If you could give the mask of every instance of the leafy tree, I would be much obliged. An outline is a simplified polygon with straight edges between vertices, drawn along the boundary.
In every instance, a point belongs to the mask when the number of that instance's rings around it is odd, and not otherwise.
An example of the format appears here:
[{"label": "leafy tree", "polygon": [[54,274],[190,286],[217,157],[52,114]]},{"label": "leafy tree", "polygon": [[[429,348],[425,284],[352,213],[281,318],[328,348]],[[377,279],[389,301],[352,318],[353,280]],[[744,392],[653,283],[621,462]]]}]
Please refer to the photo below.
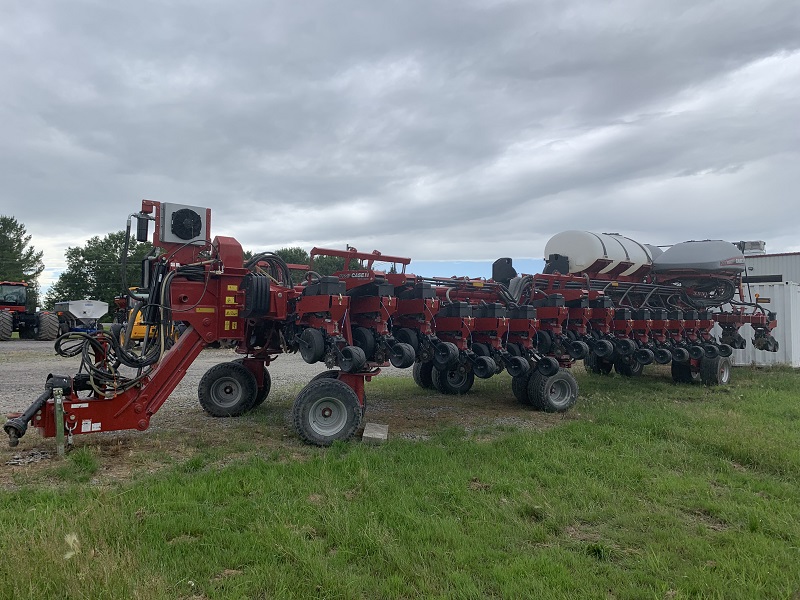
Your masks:
[{"label": "leafy tree", "polygon": [[[107,302],[111,310],[115,296],[123,292],[120,259],[125,241],[125,231],[108,234],[102,238],[96,236],[88,240],[84,247],[69,247],[66,252],[67,268],[48,292],[45,299],[45,306],[52,308],[57,301],[76,300],[87,298]],[[132,237],[129,243],[126,275],[129,287],[135,285],[140,281],[141,263],[145,255],[152,249],[151,242],[138,242]]]},{"label": "leafy tree", "polygon": [[308,265],[309,261],[309,253],[304,249],[300,247],[285,247],[277,250],[275,253],[281,257],[286,262],[290,264],[295,264]]},{"label": "leafy tree", "polygon": [[23,281],[28,283],[28,307],[30,311],[37,305],[38,299],[39,285],[37,279],[46,267],[42,261],[43,251],[37,251],[30,243],[32,236],[28,234],[24,225],[11,216],[0,215],[0,281]]}]

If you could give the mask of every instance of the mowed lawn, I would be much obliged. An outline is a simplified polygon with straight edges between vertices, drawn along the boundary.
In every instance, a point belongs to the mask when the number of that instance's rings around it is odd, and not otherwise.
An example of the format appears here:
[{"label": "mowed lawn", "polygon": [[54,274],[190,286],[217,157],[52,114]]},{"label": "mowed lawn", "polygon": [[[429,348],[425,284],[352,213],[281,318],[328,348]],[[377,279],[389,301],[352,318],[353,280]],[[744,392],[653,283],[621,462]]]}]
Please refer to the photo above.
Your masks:
[{"label": "mowed lawn", "polygon": [[[469,431],[443,423],[424,441],[393,440],[378,448],[349,442],[327,449],[274,445],[269,451],[248,445],[247,436],[237,439],[234,459],[225,444],[197,443],[188,457],[148,474],[146,467],[120,483],[97,485],[90,476],[104,460],[87,446],[74,452],[45,478],[25,480],[18,489],[0,491],[0,597],[7,598],[743,598],[800,598],[800,373],[789,370],[736,369],[730,386],[714,388],[673,384],[667,371],[657,370],[636,379],[578,374],[582,399],[569,418],[541,431],[490,425]],[[400,407],[407,396],[420,393],[410,380],[377,380],[369,385],[369,396],[395,399]],[[473,392],[486,398],[509,393],[510,383],[505,376],[477,384]]]}]

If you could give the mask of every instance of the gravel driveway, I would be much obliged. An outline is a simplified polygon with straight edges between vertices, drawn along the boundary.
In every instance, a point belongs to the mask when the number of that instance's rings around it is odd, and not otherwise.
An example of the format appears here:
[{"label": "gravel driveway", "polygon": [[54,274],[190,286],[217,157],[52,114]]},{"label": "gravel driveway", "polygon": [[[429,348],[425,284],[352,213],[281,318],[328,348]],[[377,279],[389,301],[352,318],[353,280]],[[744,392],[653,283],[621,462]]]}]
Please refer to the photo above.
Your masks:
[{"label": "gravel driveway", "polygon": [[[0,417],[9,412],[21,412],[43,391],[46,378],[49,373],[73,376],[79,368],[80,357],[66,358],[56,355],[52,342],[15,340],[0,343]],[[186,375],[159,412],[159,418],[154,420],[153,425],[172,412],[178,412],[189,409],[198,411],[197,386],[202,376],[208,369],[216,364],[233,360],[239,357],[232,349],[208,349],[203,351],[189,368]],[[269,367],[273,390],[305,384],[315,375],[326,369],[322,363],[311,365],[304,362],[299,355],[279,356]],[[411,377],[411,369],[402,370],[387,367],[382,369],[382,376]]]}]

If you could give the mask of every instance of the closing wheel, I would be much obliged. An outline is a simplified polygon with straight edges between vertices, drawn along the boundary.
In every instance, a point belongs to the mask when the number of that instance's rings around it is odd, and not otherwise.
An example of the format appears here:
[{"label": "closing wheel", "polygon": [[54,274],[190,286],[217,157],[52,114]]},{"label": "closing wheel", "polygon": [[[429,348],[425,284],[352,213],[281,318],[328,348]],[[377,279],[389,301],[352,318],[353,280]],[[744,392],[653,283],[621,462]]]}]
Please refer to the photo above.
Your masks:
[{"label": "closing wheel", "polygon": [[669,349],[662,347],[658,347],[654,352],[654,359],[656,363],[661,365],[668,364],[672,359],[672,354]]},{"label": "closing wheel", "polygon": [[370,360],[374,355],[376,347],[375,337],[370,329],[363,327],[354,327],[352,333],[353,345],[362,349],[367,360]]},{"label": "closing wheel", "polygon": [[414,382],[420,387],[424,389],[433,389],[435,388],[432,377],[432,372],[434,369],[433,363],[429,361],[430,362],[415,362],[412,371]]},{"label": "closing wheel", "polygon": [[512,377],[512,391],[517,401],[526,406],[531,406],[531,400],[528,394],[528,388],[530,379],[536,372],[532,370],[520,376],[516,376]]},{"label": "closing wheel", "polygon": [[473,369],[475,376],[483,379],[487,379],[493,376],[496,372],[497,366],[494,360],[488,356],[478,356],[473,363]]},{"label": "closing wheel", "polygon": [[13,331],[13,317],[9,311],[0,310],[0,341],[7,341],[11,339]]},{"label": "closing wheel", "polygon": [[689,353],[687,349],[683,347],[676,347],[671,350],[672,356],[672,361],[679,363],[685,363],[689,361],[690,357]]},{"label": "closing wheel", "polygon": [[689,355],[691,359],[696,360],[700,360],[705,356],[705,352],[702,346],[698,345],[693,345],[688,348]]},{"label": "closing wheel", "polygon": [[40,312],[37,316],[37,339],[43,341],[53,341],[59,336],[60,328],[58,317],[55,313],[45,312]]},{"label": "closing wheel", "polygon": [[[265,401],[269,394],[271,389],[271,376],[265,364],[263,370],[263,386],[256,388],[258,389],[252,409],[260,405]],[[237,359],[232,362],[243,365],[243,359]]]},{"label": "closing wheel", "polygon": [[323,335],[319,330],[311,328],[307,328],[302,333],[300,337],[299,351],[304,361],[310,364],[313,364],[323,359],[325,351],[325,344]]},{"label": "closing wheel", "polygon": [[396,344],[390,348],[390,361],[392,365],[397,368],[407,368],[413,365],[415,361],[415,353],[414,349],[410,344],[402,343],[394,343]]},{"label": "closing wheel", "polygon": [[703,345],[704,356],[702,357],[705,359],[713,359],[719,356],[719,349],[715,344],[707,343]]},{"label": "closing wheel", "polygon": [[643,365],[632,357],[619,357],[614,363],[614,368],[618,374],[627,377],[633,377],[641,375],[643,369]]},{"label": "closing wheel", "polygon": [[560,369],[556,374],[545,376],[540,373],[534,373],[529,382],[528,395],[534,408],[548,412],[564,412],[574,405],[577,400],[578,392],[578,385],[573,375],[565,369]]},{"label": "closing wheel", "polygon": [[419,340],[416,330],[409,328],[399,328],[394,334],[396,341],[401,343],[408,344],[414,349],[415,355],[419,348]]},{"label": "closing wheel", "polygon": [[362,410],[356,393],[344,382],[327,377],[312,381],[301,390],[292,407],[293,423],[298,434],[305,442],[320,446],[327,446],[338,440],[348,440],[355,432],[362,422]]},{"label": "closing wheel", "polygon": [[594,354],[601,358],[604,358],[609,356],[613,353],[614,349],[612,342],[606,339],[595,340],[593,347]]},{"label": "closing wheel", "polygon": [[444,371],[437,369],[433,369],[432,374],[432,381],[436,389],[443,394],[458,395],[467,393],[471,388],[474,383],[474,374],[472,370],[468,369],[464,365],[460,365],[455,368]]},{"label": "closing wheel", "polygon": [[721,344],[718,346],[719,356],[725,358],[730,357],[733,352],[733,348],[729,345],[725,344]]},{"label": "closing wheel", "polygon": [[458,363],[459,350],[455,344],[448,342],[441,342],[435,346],[433,361],[436,368],[443,370],[451,370],[455,368]]},{"label": "closing wheel", "polygon": [[654,360],[654,355],[653,351],[648,348],[638,348],[634,354],[634,359],[642,365],[647,365],[651,364]]},{"label": "closing wheel", "polygon": [[540,353],[545,354],[549,353],[553,347],[553,340],[550,333],[546,331],[537,331],[535,340],[537,349]]},{"label": "closing wheel", "polygon": [[637,348],[636,344],[633,340],[625,338],[621,338],[616,340],[616,350],[619,355],[626,357],[631,355],[635,352]]},{"label": "closing wheel", "polygon": [[224,417],[239,416],[253,407],[258,393],[258,386],[254,376],[244,365],[234,362],[229,362],[216,365],[208,370],[202,377],[198,386],[198,398],[203,409],[214,417]]},{"label": "closing wheel", "polygon": [[558,372],[560,366],[558,362],[555,358],[547,356],[539,360],[537,364],[537,371],[546,376],[551,376]]},{"label": "closing wheel", "polygon": [[480,343],[473,343],[471,346],[471,350],[478,356],[487,357],[491,355],[489,348],[486,344]]},{"label": "closing wheel", "polygon": [[711,359],[705,359],[701,362],[700,369],[700,378],[703,384],[707,386],[724,385],[730,384],[731,374],[731,360],[727,357],[718,356]]},{"label": "closing wheel", "polygon": [[526,374],[530,371],[530,365],[527,360],[520,356],[512,356],[506,360],[506,367],[509,373],[513,377],[520,376]]},{"label": "closing wheel", "polygon": [[506,351],[512,356],[517,357],[522,356],[522,351],[519,345],[515,343],[510,343],[506,344]]},{"label": "closing wheel", "polygon": [[589,353],[589,346],[585,342],[580,340],[576,340],[569,343],[568,348],[568,352],[571,358],[578,360],[584,359]]},{"label": "closing wheel", "polygon": [[693,371],[691,363],[687,362],[679,363],[674,360],[671,364],[671,373],[673,381],[677,383],[685,383],[690,384],[699,381],[700,377],[699,372]]},{"label": "closing wheel", "polygon": [[341,352],[341,357],[339,361],[339,365],[342,370],[348,373],[358,372],[366,363],[366,357],[364,352],[362,349],[355,346],[345,346]]}]

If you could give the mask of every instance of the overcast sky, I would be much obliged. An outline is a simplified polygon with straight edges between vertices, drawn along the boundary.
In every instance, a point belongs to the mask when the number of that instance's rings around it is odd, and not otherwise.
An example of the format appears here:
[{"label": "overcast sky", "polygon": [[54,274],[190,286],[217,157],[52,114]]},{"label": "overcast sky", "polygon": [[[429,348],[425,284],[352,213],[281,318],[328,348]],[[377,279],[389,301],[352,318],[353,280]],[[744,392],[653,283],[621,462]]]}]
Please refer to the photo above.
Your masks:
[{"label": "overcast sky", "polygon": [[542,258],[545,242],[567,228],[619,232],[646,243],[667,244],[692,239],[764,239],[770,252],[800,250],[800,4],[795,0],[547,1],[399,1],[359,2],[177,1],[136,2],[4,0],[0,22],[0,181],[0,214],[13,215],[26,226],[48,267],[44,285],[64,267],[64,248],[122,228],[144,198],[212,208],[212,234],[235,236],[247,248],[260,251],[289,245],[355,247],[424,260],[491,260],[497,257]]}]

